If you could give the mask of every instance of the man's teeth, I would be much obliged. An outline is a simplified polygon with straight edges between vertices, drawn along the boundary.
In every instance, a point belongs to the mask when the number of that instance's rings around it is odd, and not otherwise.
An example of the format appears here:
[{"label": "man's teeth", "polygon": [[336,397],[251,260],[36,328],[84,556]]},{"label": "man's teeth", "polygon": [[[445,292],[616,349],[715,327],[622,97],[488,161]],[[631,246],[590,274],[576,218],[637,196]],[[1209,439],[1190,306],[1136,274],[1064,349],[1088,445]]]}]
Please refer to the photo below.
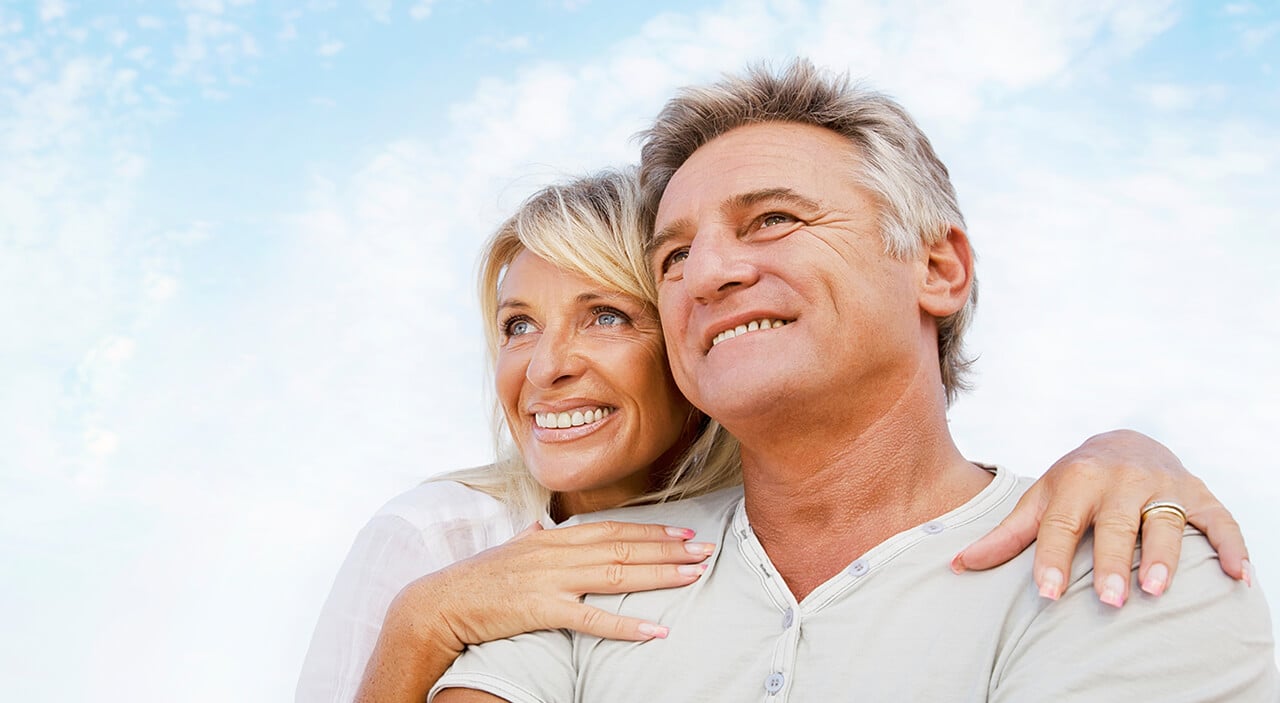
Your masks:
[{"label": "man's teeth", "polygon": [[591,409],[577,410],[571,412],[549,413],[535,413],[535,422],[538,427],[545,428],[567,428],[580,426],[600,421],[611,413],[611,408],[595,408]]},{"label": "man's teeth", "polygon": [[752,321],[744,325],[739,325],[734,328],[723,331],[714,337],[712,341],[712,347],[724,341],[750,332],[754,332],[763,329],[771,329],[780,327],[789,324],[783,320],[773,320],[765,318],[760,320]]}]

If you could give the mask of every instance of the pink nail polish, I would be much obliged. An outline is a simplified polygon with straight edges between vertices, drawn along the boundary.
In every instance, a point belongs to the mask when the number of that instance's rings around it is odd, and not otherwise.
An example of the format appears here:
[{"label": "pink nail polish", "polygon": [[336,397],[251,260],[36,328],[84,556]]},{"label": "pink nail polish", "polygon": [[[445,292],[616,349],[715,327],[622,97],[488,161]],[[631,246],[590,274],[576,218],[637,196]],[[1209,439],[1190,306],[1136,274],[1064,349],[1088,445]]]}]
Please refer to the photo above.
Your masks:
[{"label": "pink nail polish", "polygon": [[1049,567],[1042,572],[1040,580],[1039,595],[1045,598],[1056,601],[1060,597],[1063,581],[1063,576],[1060,570],[1054,567]]},{"label": "pink nail polish", "polygon": [[1142,590],[1153,596],[1160,596],[1164,591],[1167,585],[1169,573],[1167,568],[1164,564],[1156,563],[1151,566],[1148,570],[1146,578],[1142,581]]},{"label": "pink nail polish", "polygon": [[700,576],[707,568],[707,564],[704,563],[700,564],[690,564],[677,566],[677,572],[684,576]]},{"label": "pink nail polish", "polygon": [[685,539],[690,539],[696,534],[692,529],[672,527],[666,527],[665,530],[668,535]]},{"label": "pink nail polish", "polygon": [[1118,574],[1111,574],[1104,579],[1103,589],[1100,599],[1102,602],[1117,608],[1122,607],[1125,601],[1125,591],[1127,584],[1127,580]]},{"label": "pink nail polish", "polygon": [[686,542],[684,545],[685,550],[692,555],[705,556],[712,554],[715,549],[715,545],[710,543],[700,543]]},{"label": "pink nail polish", "polygon": [[1252,587],[1253,577],[1253,568],[1251,563],[1247,558],[1242,561],[1242,575],[1241,580],[1245,583],[1247,587]]},{"label": "pink nail polish", "polygon": [[641,623],[637,628],[640,633],[652,638],[665,639],[669,633],[669,628],[663,626],[646,623]]},{"label": "pink nail polish", "polygon": [[950,569],[956,574],[964,573],[966,569],[963,559],[964,553],[962,552],[956,555],[950,563]]}]

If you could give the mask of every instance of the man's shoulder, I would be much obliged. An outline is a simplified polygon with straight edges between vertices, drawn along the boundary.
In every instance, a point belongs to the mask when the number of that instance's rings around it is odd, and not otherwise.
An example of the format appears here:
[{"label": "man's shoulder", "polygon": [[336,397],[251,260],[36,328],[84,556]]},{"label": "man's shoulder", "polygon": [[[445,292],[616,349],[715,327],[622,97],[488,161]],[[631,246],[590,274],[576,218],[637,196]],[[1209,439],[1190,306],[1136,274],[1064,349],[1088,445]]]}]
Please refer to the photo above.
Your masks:
[{"label": "man's shoulder", "polygon": [[717,522],[731,518],[743,496],[742,486],[733,486],[696,497],[654,504],[616,508],[577,516],[572,522],[596,522],[612,520],[636,523],[653,523],[696,528],[694,524],[684,524],[691,521],[704,522],[710,521]]}]

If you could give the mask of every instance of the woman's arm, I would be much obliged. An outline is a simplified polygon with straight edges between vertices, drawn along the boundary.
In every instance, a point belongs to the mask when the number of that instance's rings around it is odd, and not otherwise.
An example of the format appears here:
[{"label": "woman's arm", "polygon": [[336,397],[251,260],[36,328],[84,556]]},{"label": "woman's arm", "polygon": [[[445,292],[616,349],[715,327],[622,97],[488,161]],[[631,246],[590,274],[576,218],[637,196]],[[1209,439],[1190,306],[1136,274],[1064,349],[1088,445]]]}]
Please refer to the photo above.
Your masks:
[{"label": "woman's arm", "polygon": [[1063,574],[1068,574],[1077,543],[1088,527],[1094,530],[1094,589],[1104,601],[1119,607],[1129,595],[1129,576],[1137,536],[1141,528],[1143,545],[1139,574],[1139,586],[1152,595],[1160,595],[1169,585],[1178,566],[1183,524],[1175,515],[1155,514],[1143,524],[1140,517],[1143,507],[1154,501],[1171,501],[1185,507],[1189,523],[1202,531],[1217,551],[1223,572],[1251,586],[1249,556],[1238,524],[1201,481],[1186,470],[1175,455],[1158,442],[1138,432],[1119,430],[1094,436],[1056,462],[1024,495],[1013,512],[988,534],[958,554],[952,562],[953,571],[983,570],[1006,562],[1036,540],[1034,578],[1043,596],[1056,599],[1064,589]]},{"label": "woman's arm", "polygon": [[420,701],[466,646],[537,630],[567,628],[605,638],[640,641],[667,636],[665,626],[612,614],[583,604],[580,599],[584,593],[619,593],[682,586],[696,581],[703,571],[702,563],[715,546],[688,541],[694,533],[680,528],[612,522],[602,522],[544,531],[535,526],[511,541],[412,582],[397,597],[389,610],[356,699],[363,702]]}]

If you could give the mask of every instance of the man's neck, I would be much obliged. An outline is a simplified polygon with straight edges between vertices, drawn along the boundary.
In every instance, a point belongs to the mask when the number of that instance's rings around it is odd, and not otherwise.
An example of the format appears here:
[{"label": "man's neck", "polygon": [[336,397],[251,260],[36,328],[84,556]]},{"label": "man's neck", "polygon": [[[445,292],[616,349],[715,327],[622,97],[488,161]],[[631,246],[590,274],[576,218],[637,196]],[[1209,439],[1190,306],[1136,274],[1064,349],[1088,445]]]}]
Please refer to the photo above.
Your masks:
[{"label": "man's neck", "polygon": [[861,555],[889,537],[956,508],[975,496],[990,482],[990,474],[966,461],[951,441],[945,417],[945,402],[929,393],[906,394],[890,407],[859,417],[854,414],[835,423],[806,431],[767,435],[755,442],[749,433],[742,437],[746,510],[755,534],[798,601]]}]

